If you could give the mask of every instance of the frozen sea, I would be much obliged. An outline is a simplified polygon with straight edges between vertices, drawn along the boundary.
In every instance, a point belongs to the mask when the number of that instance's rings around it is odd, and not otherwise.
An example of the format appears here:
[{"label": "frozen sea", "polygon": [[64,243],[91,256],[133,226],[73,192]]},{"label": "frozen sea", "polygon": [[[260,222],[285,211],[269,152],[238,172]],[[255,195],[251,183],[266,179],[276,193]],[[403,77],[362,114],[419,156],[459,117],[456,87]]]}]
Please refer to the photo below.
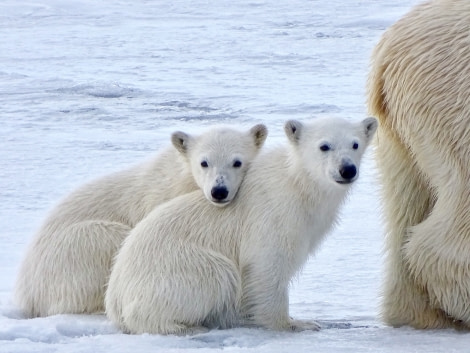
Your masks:
[{"label": "frozen sea", "polygon": [[341,222],[293,282],[290,293],[290,309],[292,317],[318,320],[323,328],[318,332],[289,333],[247,328],[214,331],[191,337],[122,334],[102,315],[63,315],[28,320],[23,319],[12,303],[12,291],[17,270],[27,244],[52,205],[68,192],[84,182],[149,157],[169,142],[170,133],[176,129],[195,132],[214,124],[229,123],[248,127],[259,122],[267,123],[270,131],[267,144],[285,143],[282,126],[287,119],[307,119],[323,115],[336,115],[358,120],[366,117],[365,84],[371,50],[385,29],[416,4],[418,0],[329,0],[242,0],[232,1],[176,0],[170,1],[132,0],[1,0],[0,8],[0,352],[135,352],[334,352],[470,352],[470,334],[451,330],[429,331],[387,327],[379,320],[380,284],[383,265],[382,247],[383,235],[375,167],[371,151],[365,156],[359,180],[342,210]]}]

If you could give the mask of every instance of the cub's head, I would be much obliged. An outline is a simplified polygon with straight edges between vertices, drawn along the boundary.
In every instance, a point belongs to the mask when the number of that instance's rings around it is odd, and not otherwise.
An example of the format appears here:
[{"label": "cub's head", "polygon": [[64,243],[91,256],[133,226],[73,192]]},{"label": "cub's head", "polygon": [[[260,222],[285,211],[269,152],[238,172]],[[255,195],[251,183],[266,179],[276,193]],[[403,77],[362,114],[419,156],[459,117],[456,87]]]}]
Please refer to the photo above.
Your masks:
[{"label": "cub's head", "polygon": [[224,206],[231,202],[235,196],[250,164],[265,142],[268,132],[265,125],[259,124],[246,131],[242,131],[226,126],[217,127],[210,129],[198,136],[192,136],[186,133],[179,131],[172,133],[172,142],[176,149],[188,159],[195,180],[209,201],[218,206]]},{"label": "cub's head", "polygon": [[374,117],[369,117],[360,122],[352,122],[348,120],[337,118],[323,118],[315,119],[308,123],[304,123],[294,120],[288,121],[285,125],[285,132],[294,149],[297,160],[314,180],[320,183],[324,182],[337,185],[348,185],[352,183],[358,178],[360,161],[365,150],[374,135],[378,125],[377,121]]}]

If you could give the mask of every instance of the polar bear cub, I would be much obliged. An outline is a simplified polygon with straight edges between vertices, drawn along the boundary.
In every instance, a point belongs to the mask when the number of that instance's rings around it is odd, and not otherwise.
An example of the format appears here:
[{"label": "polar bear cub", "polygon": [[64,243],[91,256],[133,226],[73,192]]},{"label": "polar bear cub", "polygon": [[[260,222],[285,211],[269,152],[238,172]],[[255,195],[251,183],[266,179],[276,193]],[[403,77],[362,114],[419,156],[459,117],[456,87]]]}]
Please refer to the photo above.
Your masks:
[{"label": "polar bear cub", "polygon": [[151,160],[122,171],[100,178],[83,186],[69,195],[54,208],[28,249],[20,268],[15,289],[15,300],[27,317],[45,316],[64,313],[90,313],[104,311],[104,291],[109,275],[112,261],[123,240],[134,226],[156,206],[172,198],[201,188],[211,205],[225,206],[233,199],[252,160],[264,143],[267,136],[266,126],[259,124],[246,131],[242,131],[226,126],[214,127],[197,136],[178,131],[172,134],[172,146],[159,154]]},{"label": "polar bear cub", "polygon": [[351,186],[358,176],[361,158],[377,127],[376,118],[368,118],[358,123],[336,118],[316,119],[309,123],[289,121],[284,125],[289,144],[258,155],[252,163],[235,199],[225,208],[210,207],[200,190],[176,198],[156,208],[132,230],[118,254],[110,278],[105,300],[107,316],[124,331],[130,333],[190,334],[214,327],[224,328],[240,325],[255,325],[277,330],[303,330],[320,328],[315,322],[293,320],[289,317],[288,300],[288,287],[291,280],[335,223],[338,210]]}]

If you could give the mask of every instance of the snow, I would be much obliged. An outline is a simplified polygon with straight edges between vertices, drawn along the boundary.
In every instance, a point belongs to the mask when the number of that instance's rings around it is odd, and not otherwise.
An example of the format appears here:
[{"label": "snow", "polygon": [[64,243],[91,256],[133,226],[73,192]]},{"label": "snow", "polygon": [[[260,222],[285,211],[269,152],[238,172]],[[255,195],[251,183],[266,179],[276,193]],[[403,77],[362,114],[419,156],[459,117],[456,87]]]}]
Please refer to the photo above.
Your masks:
[{"label": "snow", "polygon": [[379,319],[380,286],[383,264],[382,246],[383,238],[375,165],[370,150],[364,161],[360,178],[342,212],[342,221],[293,282],[290,295],[290,314],[297,319],[317,319],[324,327],[318,332],[289,333],[249,328],[217,330],[191,337],[121,334],[104,315],[63,315],[25,320],[13,305],[12,294],[16,273],[26,247],[50,207],[69,191],[87,180],[123,167],[147,157],[169,142],[169,134],[177,129],[193,132],[216,123],[231,123],[247,127],[264,121],[270,129],[267,145],[285,142],[281,126],[288,118],[305,119],[322,115],[337,115],[359,120],[366,116],[364,89],[371,50],[384,30],[420,1],[414,0],[387,2],[372,0],[325,1],[287,0],[272,1],[258,0],[216,1],[192,0],[154,1],[106,0],[3,0],[0,4],[0,226],[0,352],[200,352],[218,351],[235,352],[468,352],[469,334],[448,330],[420,331],[405,327],[396,329],[385,326]]}]

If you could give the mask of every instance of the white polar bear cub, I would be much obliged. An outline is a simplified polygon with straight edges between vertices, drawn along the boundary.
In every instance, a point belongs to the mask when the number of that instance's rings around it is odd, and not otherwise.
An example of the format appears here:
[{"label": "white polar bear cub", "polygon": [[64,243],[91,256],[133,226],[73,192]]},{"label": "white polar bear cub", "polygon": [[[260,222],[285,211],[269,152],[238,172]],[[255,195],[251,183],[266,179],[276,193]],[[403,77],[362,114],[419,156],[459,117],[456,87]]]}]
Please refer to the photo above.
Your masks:
[{"label": "white polar bear cub", "polygon": [[315,322],[303,322],[290,319],[288,307],[288,286],[292,279],[335,222],[339,208],[352,184],[358,177],[360,160],[377,127],[376,118],[368,118],[359,123],[336,119],[315,119],[310,123],[288,121],[284,126],[289,142],[288,148],[278,148],[258,155],[252,163],[235,199],[225,208],[210,207],[199,190],[176,198],[156,208],[132,230],[117,256],[111,275],[105,301],[107,316],[126,333],[190,334],[214,327],[224,328],[239,325],[255,325],[277,330],[302,330],[319,328]]},{"label": "white polar bear cub", "polygon": [[104,311],[104,293],[114,256],[131,229],[156,206],[172,198],[201,188],[211,204],[223,206],[228,204],[234,197],[249,165],[264,143],[267,135],[266,126],[259,124],[247,131],[242,131],[226,126],[211,128],[197,137],[181,132],[172,133],[173,146],[163,151],[152,160],[90,182],[68,196],[55,207],[28,249],[17,278],[15,297],[17,304],[27,317],[45,316],[64,313],[90,313]]}]

